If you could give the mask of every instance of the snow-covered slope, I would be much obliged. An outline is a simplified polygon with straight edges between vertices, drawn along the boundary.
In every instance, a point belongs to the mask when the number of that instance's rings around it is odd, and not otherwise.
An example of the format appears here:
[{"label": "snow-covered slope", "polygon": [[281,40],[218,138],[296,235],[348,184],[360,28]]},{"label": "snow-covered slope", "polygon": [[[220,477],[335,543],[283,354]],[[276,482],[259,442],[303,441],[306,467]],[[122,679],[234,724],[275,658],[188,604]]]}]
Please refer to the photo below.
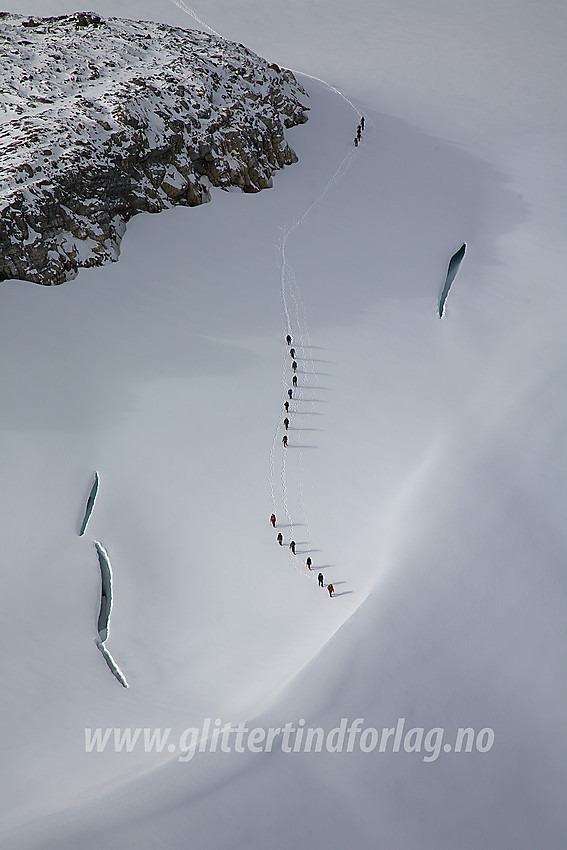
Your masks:
[{"label": "snow-covered slope", "polygon": [[296,160],[284,137],[284,127],[305,121],[302,90],[291,73],[269,64],[243,47],[209,35],[149,22],[134,22],[85,13],[48,18],[0,15],[0,80],[3,92],[0,137],[0,209],[3,225],[0,237],[0,280],[13,277],[49,285],[77,276],[77,268],[117,260],[126,220],[140,211],[157,212],[176,204],[196,206],[210,199],[210,186],[237,187],[251,193],[270,186],[273,171]]},{"label": "snow-covered slope", "polygon": [[[2,456],[3,632],[10,644],[2,656],[2,843],[12,850],[110,850],[167,848],[281,850],[298,847],[368,850],[565,850],[565,805],[565,522],[565,285],[566,10],[557,3],[415,0],[364,2],[195,0],[195,14],[216,30],[285,66],[322,76],[341,89],[367,118],[361,146],[352,147],[358,112],[322,83],[298,77],[309,92],[310,121],[288,133],[300,162],[276,175],[272,192],[222,194],[215,203],[132,220],[119,264],[83,271],[69,286],[49,288],[5,282],[0,289],[0,341]],[[271,752],[210,752],[216,720],[265,730],[287,726],[331,732],[344,718],[378,730],[404,728],[400,746],[363,752],[357,734],[352,752],[283,752],[278,737]],[[113,603],[109,646],[131,687],[119,687],[94,645],[102,596],[94,536],[111,558]],[[172,730],[162,752],[144,752],[143,740],[116,753],[113,733],[104,752],[85,752],[85,728]],[[100,12],[192,23],[180,3],[100,1]],[[285,335],[288,313],[297,350],[299,386],[292,410],[289,450],[282,449],[282,404],[292,374]],[[421,727],[453,745],[459,727],[474,729],[472,752],[439,751],[434,759],[405,732]],[[185,730],[206,728],[205,750],[180,763],[178,745]],[[468,248],[439,319],[438,306],[450,258],[465,241]],[[301,557],[278,547],[268,518],[274,507],[286,540],[293,531]],[[101,485],[85,536],[77,537],[96,468]],[[48,6],[45,0],[14,1],[12,8],[30,14]],[[338,592],[334,600],[316,584],[319,567]],[[478,749],[478,733],[491,728],[492,746]],[[71,11],[71,3],[52,1],[49,12]],[[306,549],[312,550],[316,576],[305,570]]]}]

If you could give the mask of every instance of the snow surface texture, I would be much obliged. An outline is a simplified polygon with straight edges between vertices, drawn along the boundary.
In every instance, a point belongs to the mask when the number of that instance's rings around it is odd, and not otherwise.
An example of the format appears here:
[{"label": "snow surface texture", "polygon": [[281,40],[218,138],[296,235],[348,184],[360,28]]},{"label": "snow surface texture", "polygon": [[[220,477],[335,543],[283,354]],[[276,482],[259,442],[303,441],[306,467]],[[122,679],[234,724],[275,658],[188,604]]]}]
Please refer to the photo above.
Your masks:
[{"label": "snow surface texture", "polygon": [[[14,850],[152,850],[159,847],[207,850],[316,848],[370,850],[565,850],[566,821],[565,500],[566,243],[567,9],[559,3],[417,0],[285,0],[194,0],[195,15],[215,30],[286,67],[307,71],[344,92],[368,120],[362,143],[353,153],[356,114],[338,95],[308,77],[310,121],[288,133],[300,162],[276,174],[272,193],[222,193],[216,203],[131,220],[119,264],[84,270],[69,287],[38,287],[8,281],[0,287],[0,337],[3,584],[3,629],[11,642],[0,658],[2,690],[2,845]],[[496,741],[489,753],[443,753],[428,765],[418,753],[200,753],[184,764],[165,749],[85,752],[84,729],[170,728],[172,735],[210,720],[267,727],[291,723],[331,729],[344,717],[378,727],[410,726],[494,728]],[[111,636],[132,687],[122,689],[92,657],[93,614],[100,602],[99,569],[83,570],[85,541],[76,536],[77,494],[95,467],[105,484],[88,529],[112,553],[115,600]],[[349,167],[286,241],[288,303],[294,339],[300,336],[292,290],[313,349],[297,345],[301,403],[289,433],[307,447],[283,453],[282,404],[291,374],[281,293],[282,236],[312,204],[350,153]],[[286,526],[283,485],[298,544],[310,540],[315,570],[351,593],[331,600],[287,549],[278,547],[270,522],[270,447],[277,428],[273,481],[277,520]],[[177,5],[152,0],[99,0],[100,12],[193,23]],[[442,322],[436,310],[449,258],[466,237],[467,253]],[[15,0],[7,7],[28,14],[73,12],[72,0]],[[53,653],[53,622],[62,652]]]},{"label": "snow surface texture", "polygon": [[0,78],[3,90],[0,135],[0,211],[2,218],[0,280],[13,277],[50,285],[75,277],[78,268],[117,260],[126,220],[140,211],[156,212],[177,204],[196,206],[210,199],[210,186],[237,187],[249,193],[271,186],[271,173],[297,158],[284,139],[284,127],[305,121],[302,90],[291,73],[269,64],[244,48],[213,36],[152,23],[140,23],[84,13],[52,18],[23,17],[0,13]]}]

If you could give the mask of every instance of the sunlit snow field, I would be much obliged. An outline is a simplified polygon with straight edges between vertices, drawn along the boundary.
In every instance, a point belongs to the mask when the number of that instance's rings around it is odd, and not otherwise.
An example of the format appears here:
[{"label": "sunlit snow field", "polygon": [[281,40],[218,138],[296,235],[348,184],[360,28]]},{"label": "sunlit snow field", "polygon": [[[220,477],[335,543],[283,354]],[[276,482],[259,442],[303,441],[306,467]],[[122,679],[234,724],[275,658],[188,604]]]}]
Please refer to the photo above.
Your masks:
[{"label": "sunlit snow field", "polygon": [[[205,25],[298,73],[308,94],[309,122],[286,133],[300,161],[274,175],[274,188],[255,195],[216,191],[208,205],[130,220],[119,261],[54,289],[10,280],[0,285],[2,616],[2,847],[27,848],[326,848],[563,850],[565,843],[565,521],[565,269],[566,11],[551,2],[420,2],[197,0],[191,7]],[[428,764],[420,753],[200,753],[183,764],[176,753],[85,753],[85,727],[171,727],[176,734],[209,718],[267,728],[291,722],[332,729],[344,717],[381,729],[406,718],[407,727],[494,729],[490,752],[444,753]],[[107,645],[130,684],[122,689],[95,648],[101,577],[93,540],[103,545],[112,561],[114,599]],[[171,2],[104,2],[97,12],[192,27],[196,21]],[[283,403],[291,378],[287,316],[298,354],[298,390],[292,402],[288,450],[281,447]],[[449,258],[466,241],[467,251],[440,320],[437,306]],[[50,14],[75,10],[71,2],[4,2],[6,10]],[[84,537],[77,535],[95,470],[101,475],[96,504]],[[335,599],[316,586],[318,569],[336,587]],[[275,509],[285,545],[279,548],[268,518]],[[367,122],[359,148],[352,141],[361,113]],[[293,531],[297,557],[286,545]]]}]

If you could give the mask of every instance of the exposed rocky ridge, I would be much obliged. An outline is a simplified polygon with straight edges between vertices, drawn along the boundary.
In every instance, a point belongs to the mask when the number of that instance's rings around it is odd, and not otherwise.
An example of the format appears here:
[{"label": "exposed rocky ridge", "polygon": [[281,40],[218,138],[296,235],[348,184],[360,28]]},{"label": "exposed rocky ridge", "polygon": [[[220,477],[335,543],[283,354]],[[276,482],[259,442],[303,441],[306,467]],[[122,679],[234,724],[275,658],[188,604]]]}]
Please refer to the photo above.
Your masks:
[{"label": "exposed rocky ridge", "polygon": [[270,186],[273,171],[298,159],[284,138],[284,128],[306,121],[305,93],[291,72],[269,64],[243,47],[202,33],[150,22],[136,22],[84,13],[36,19],[0,12],[0,72],[3,84],[0,108],[0,280],[15,278],[51,285],[76,277],[78,267],[98,265],[117,259],[126,221],[140,211],[156,212],[177,204],[195,206],[210,199],[209,187],[237,187],[250,193]]}]

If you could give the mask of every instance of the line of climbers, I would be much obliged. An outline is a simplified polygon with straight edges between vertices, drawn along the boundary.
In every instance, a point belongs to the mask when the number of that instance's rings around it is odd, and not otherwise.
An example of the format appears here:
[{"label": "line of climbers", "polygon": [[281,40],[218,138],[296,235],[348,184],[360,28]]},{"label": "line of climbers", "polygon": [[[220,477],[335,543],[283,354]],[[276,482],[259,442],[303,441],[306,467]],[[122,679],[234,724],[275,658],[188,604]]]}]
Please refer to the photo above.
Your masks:
[{"label": "line of climbers", "polygon": [[361,141],[362,133],[364,130],[365,125],[365,121],[364,116],[361,116],[360,122],[357,127],[356,134],[354,140],[354,144],[356,148]]},{"label": "line of climbers", "polygon": [[[293,373],[292,384],[293,388],[297,388],[297,377],[296,373],[297,369],[296,352],[294,347],[292,347],[292,336],[288,333],[286,337],[286,343],[290,347],[289,352],[292,359],[292,367]],[[291,387],[287,392],[289,399],[284,401],[284,407],[286,415],[282,422],[287,433],[290,422],[288,415],[291,401],[293,397],[293,390]],[[294,540],[290,540],[289,548],[294,556],[296,553],[296,544]],[[318,586],[325,587],[323,574],[319,571],[318,578]],[[279,545],[283,547],[283,534],[279,531],[276,538]],[[307,557],[306,562],[306,567],[310,572],[312,569],[312,561],[311,557]],[[325,585],[331,598],[334,593],[334,588],[332,584]],[[270,521],[273,527],[276,528],[276,516],[273,512],[270,517]],[[285,449],[288,444],[288,437],[286,432],[281,440]],[[362,119],[362,129],[364,126],[364,119]]]}]

